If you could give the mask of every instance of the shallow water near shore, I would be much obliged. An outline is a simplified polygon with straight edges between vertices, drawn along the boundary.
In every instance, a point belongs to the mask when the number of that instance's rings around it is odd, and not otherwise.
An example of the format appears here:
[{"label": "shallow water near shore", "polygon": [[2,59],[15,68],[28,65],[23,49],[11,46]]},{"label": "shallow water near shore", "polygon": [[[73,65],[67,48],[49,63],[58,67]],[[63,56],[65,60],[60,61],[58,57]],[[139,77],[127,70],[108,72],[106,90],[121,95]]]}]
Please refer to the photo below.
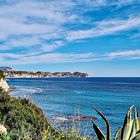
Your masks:
[{"label": "shallow water near shore", "polygon": [[124,120],[125,115],[129,107],[134,104],[140,110],[140,78],[47,78],[49,79],[27,78],[14,79],[10,78],[12,79],[8,79],[8,84],[16,88],[15,90],[10,93],[13,96],[32,99],[34,103],[38,105],[44,112],[46,116],[52,125],[58,129],[60,125],[62,126],[66,124],[70,126],[74,124],[73,120],[77,121],[77,118],[73,118],[79,114],[81,122],[80,128],[82,133],[91,134],[93,133],[92,124],[89,118],[91,116],[95,117],[95,120],[98,125],[105,130],[104,124],[101,119],[98,115],[92,108],[92,106],[97,107],[100,111],[104,113],[108,119],[111,125],[113,135],[117,129],[121,126]]}]

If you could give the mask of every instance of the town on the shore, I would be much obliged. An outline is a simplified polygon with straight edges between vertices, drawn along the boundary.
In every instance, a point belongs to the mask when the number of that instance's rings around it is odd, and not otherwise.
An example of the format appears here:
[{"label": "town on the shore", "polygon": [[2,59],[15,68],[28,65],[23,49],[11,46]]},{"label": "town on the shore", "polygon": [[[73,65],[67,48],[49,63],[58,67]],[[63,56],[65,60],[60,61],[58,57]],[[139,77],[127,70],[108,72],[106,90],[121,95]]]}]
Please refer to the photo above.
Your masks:
[{"label": "town on the shore", "polygon": [[68,77],[84,77],[82,78],[86,77],[89,77],[89,74],[88,73],[76,72],[52,72],[54,73],[50,72],[45,72],[39,71],[35,72],[31,71],[20,71],[14,70],[14,69],[10,67],[4,66],[5,67],[0,67],[0,71],[1,69],[5,74],[7,78],[49,78],[53,77],[51,78],[55,77],[53,78],[58,77],[63,77],[61,78],[65,77],[63,78]]}]

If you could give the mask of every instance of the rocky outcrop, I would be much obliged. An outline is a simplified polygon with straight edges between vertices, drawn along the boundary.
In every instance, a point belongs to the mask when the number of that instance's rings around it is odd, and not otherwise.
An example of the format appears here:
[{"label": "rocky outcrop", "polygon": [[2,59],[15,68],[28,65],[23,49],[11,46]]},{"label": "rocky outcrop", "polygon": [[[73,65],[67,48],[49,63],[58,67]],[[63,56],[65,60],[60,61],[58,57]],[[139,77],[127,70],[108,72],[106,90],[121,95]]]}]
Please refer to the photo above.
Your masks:
[{"label": "rocky outcrop", "polygon": [[0,86],[5,92],[9,91],[9,86],[6,81],[5,79],[1,78],[0,81]]}]

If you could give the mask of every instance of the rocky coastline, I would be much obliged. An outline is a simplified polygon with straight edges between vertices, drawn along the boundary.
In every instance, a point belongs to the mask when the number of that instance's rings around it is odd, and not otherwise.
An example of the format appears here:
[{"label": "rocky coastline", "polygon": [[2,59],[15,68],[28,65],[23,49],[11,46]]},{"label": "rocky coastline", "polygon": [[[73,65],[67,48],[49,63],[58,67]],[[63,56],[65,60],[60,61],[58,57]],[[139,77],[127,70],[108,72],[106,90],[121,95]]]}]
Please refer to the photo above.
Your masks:
[{"label": "rocky coastline", "polygon": [[13,69],[9,67],[0,67],[0,71],[1,69],[5,74],[7,78],[59,78],[74,77],[83,77],[81,78],[89,77],[89,74],[88,73],[76,72],[52,72],[54,73],[50,72],[45,72],[39,71],[35,72],[31,71],[18,71]]},{"label": "rocky coastline", "polygon": [[[9,95],[9,87],[6,81],[6,78],[4,73],[1,69],[0,72],[0,98],[0,105],[1,103],[0,110],[0,140],[15,140],[19,139],[24,140],[70,140],[78,139],[76,140],[83,140],[85,136],[80,136],[77,131],[75,131],[73,127],[68,129],[70,130],[67,132],[55,129],[48,121],[45,115],[41,109],[34,104],[31,100],[20,98],[16,98],[12,96]],[[74,116],[66,118],[70,121],[75,120],[75,121],[79,121],[77,117]],[[88,120],[88,116],[78,115],[79,116],[81,120]],[[55,117],[56,119],[61,117],[55,116]],[[8,89],[7,91],[5,90]]]}]

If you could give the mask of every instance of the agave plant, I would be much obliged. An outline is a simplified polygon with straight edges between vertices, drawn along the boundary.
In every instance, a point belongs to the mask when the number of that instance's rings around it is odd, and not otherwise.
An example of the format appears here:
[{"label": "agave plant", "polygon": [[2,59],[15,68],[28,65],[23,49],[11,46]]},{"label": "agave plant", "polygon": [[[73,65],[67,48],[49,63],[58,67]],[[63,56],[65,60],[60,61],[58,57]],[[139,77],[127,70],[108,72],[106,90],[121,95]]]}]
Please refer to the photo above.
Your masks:
[{"label": "agave plant", "polygon": [[[137,113],[136,107],[132,106],[131,106],[128,111],[124,120],[124,122],[122,126],[122,127],[119,128],[116,133],[114,137],[114,140],[140,140],[140,121],[138,115],[138,111]],[[94,106],[94,108],[99,115],[101,116],[105,123],[106,127],[106,136],[103,132],[94,122],[95,121],[91,121],[93,122],[93,128],[97,136],[98,140],[111,140],[111,134],[110,125],[108,121],[104,115],[97,109]],[[134,115],[132,119],[132,111],[134,108]]]}]

